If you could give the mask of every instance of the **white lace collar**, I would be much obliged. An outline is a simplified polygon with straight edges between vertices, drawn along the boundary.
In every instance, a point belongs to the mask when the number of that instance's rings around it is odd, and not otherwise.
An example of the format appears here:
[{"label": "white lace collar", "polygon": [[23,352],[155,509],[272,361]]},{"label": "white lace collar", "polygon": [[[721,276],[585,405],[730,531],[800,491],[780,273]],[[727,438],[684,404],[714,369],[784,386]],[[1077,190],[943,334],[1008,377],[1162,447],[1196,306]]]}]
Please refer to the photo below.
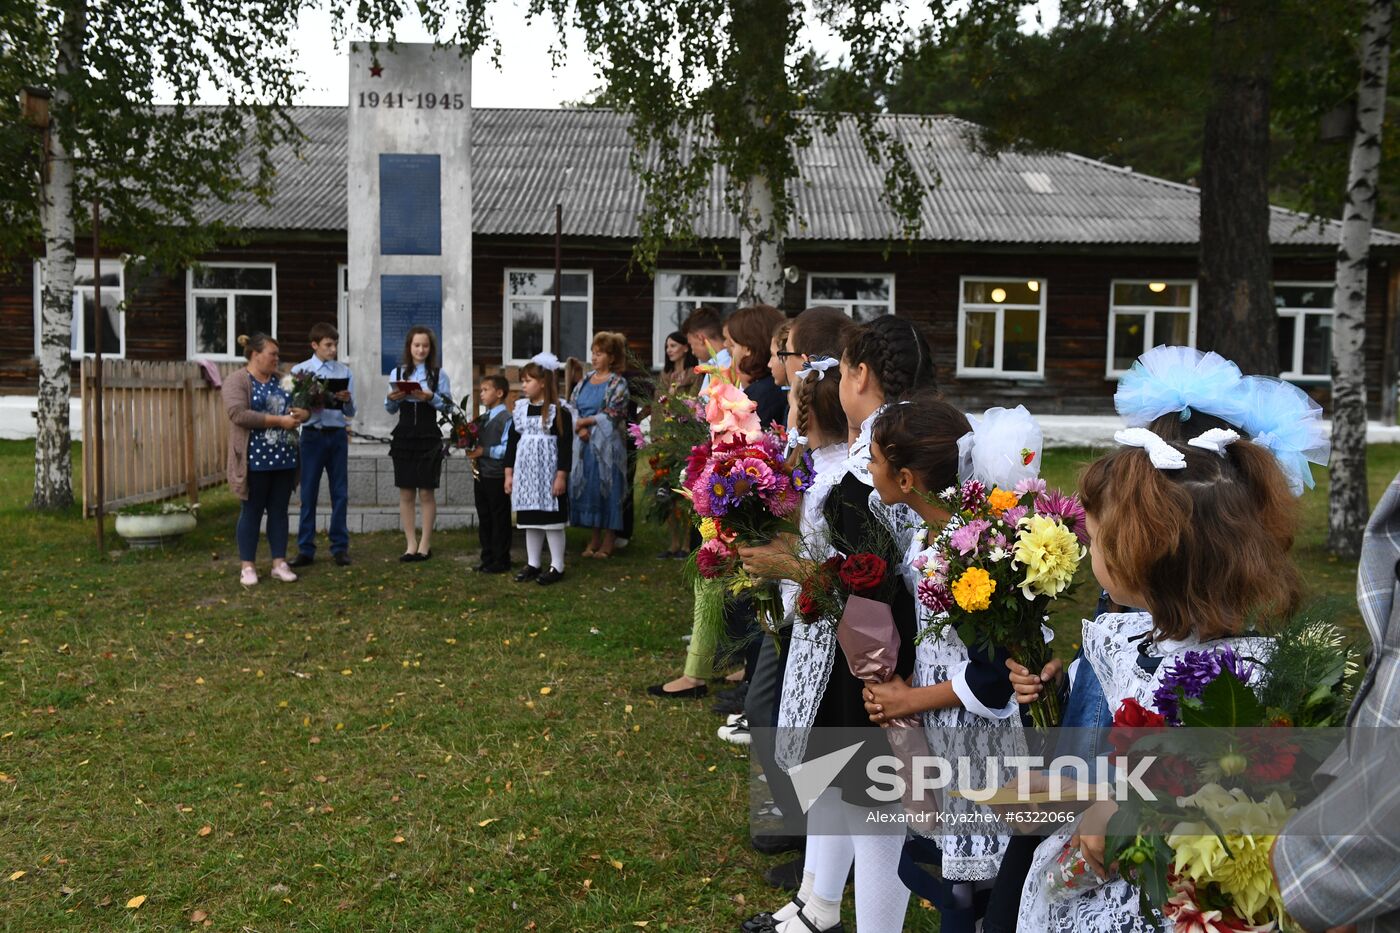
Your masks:
[{"label": "white lace collar", "polygon": [[869,463],[871,455],[873,424],[887,405],[882,405],[873,412],[862,422],[856,438],[850,445],[848,455],[845,462],[845,472],[851,473],[864,484],[873,488],[873,480],[869,471]]}]

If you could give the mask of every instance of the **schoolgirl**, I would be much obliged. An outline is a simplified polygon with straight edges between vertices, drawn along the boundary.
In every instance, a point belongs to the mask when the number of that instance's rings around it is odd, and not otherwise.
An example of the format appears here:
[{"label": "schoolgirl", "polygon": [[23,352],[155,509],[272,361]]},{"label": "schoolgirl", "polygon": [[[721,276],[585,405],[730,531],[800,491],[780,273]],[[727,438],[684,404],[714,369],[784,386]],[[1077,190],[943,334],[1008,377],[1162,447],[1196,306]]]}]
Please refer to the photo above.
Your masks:
[{"label": "schoolgirl", "polygon": [[[518,527],[526,531],[527,565],[513,577],[518,582],[535,582],[543,587],[559,582],[565,570],[565,532],[568,516],[568,479],[572,464],[573,417],[568,407],[559,401],[557,381],[560,364],[553,354],[541,353],[520,369],[522,398],[516,400],[508,432],[505,473],[505,492],[510,496]],[[550,567],[543,569],[543,549],[547,541],[550,553]]]},{"label": "schoolgirl", "polygon": [[[400,417],[392,432],[390,454],[394,467],[394,481],[400,492],[400,519],[406,542],[406,551],[399,559],[403,562],[425,561],[431,557],[431,541],[436,512],[436,490],[439,484],[443,457],[443,441],[437,415],[451,400],[450,380],[441,367],[436,336],[429,327],[413,326],[407,333],[401,361],[391,374],[389,391],[384,402],[386,411]],[[415,499],[422,514],[422,533],[415,535]],[[414,383],[418,388],[408,389],[403,383]]]}]

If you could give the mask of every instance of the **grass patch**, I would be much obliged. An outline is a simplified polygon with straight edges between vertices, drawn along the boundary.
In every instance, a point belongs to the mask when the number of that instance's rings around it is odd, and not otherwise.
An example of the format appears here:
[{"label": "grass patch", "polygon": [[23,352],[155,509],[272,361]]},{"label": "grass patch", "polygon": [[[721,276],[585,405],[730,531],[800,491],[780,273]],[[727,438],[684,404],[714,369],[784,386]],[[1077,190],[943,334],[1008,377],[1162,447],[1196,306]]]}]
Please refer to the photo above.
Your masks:
[{"label": "grass patch", "polygon": [[[439,533],[432,562],[403,567],[398,534],[355,536],[350,569],[320,561],[296,584],[239,588],[233,534],[237,503],[225,490],[206,494],[198,529],[171,551],[97,555],[91,521],[29,512],[33,445],[3,441],[0,451],[0,862],[0,913],[12,929],[183,928],[194,911],[204,911],[216,929],[609,930],[722,930],[783,900],[763,883],[762,871],[777,861],[747,849],[746,758],[713,737],[719,721],[704,704],[655,702],[642,687],[680,672],[691,596],[678,563],[651,559],[665,545],[658,530],[645,524],[631,548],[610,561],[581,561],[574,537],[567,580],[549,589],[473,574],[475,532]],[[1325,489],[1308,494],[1298,556],[1313,587],[1350,602],[1355,568],[1324,557]],[[1373,499],[1400,467],[1400,447],[1371,450]],[[1067,485],[1089,451],[1052,451],[1046,478]],[[936,930],[936,915],[915,905],[907,929]],[[1068,611],[1057,623],[1077,641],[1077,619]]]}]

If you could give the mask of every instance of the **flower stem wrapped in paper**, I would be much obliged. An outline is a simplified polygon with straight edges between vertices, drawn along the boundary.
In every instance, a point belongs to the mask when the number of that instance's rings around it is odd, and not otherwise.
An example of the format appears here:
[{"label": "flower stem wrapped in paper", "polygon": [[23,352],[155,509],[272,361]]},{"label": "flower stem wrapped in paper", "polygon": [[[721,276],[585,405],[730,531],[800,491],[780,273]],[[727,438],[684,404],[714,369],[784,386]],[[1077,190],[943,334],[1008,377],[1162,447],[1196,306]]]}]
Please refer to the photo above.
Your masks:
[{"label": "flower stem wrapped in paper", "polygon": [[[940,634],[953,625],[964,643],[989,653],[1002,646],[1025,667],[1038,672],[1051,658],[1045,623],[1051,601],[1070,592],[1087,544],[1084,509],[1075,497],[1052,491],[1038,477],[1042,432],[1024,407],[990,409],[983,418],[970,418],[974,430],[959,442],[962,484],[940,493],[939,502],[953,517],[919,571],[916,596],[924,606],[941,615],[926,631]],[[1038,729],[1059,724],[1058,697],[1049,691],[1028,710]]]}]

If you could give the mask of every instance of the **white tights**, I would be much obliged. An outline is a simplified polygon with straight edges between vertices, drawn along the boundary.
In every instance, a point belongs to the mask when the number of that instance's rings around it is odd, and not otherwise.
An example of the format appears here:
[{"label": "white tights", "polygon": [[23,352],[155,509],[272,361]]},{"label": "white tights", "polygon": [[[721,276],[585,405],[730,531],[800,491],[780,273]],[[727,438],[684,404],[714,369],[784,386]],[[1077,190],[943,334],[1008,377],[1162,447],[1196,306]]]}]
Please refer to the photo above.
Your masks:
[{"label": "white tights", "polygon": [[527,562],[530,567],[541,568],[542,553],[545,542],[548,542],[552,568],[560,572],[564,571],[565,555],[565,529],[553,529],[525,528],[526,538]]}]

